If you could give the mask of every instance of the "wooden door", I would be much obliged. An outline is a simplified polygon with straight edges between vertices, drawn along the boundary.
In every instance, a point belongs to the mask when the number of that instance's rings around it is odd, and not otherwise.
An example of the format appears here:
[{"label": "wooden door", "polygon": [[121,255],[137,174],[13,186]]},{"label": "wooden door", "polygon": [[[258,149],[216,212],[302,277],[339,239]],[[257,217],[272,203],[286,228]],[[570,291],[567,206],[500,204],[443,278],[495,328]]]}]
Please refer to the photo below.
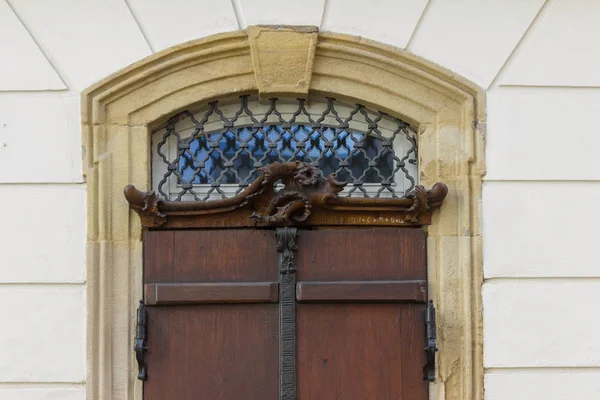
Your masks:
[{"label": "wooden door", "polygon": [[147,353],[148,377],[144,387],[144,400],[239,400],[277,400],[279,368],[278,355],[278,291],[277,254],[275,248],[275,238],[271,230],[233,230],[174,231],[148,232],[145,243],[145,297],[147,313]]},{"label": "wooden door", "polygon": [[[260,399],[341,400],[388,399],[427,400],[427,387],[422,378],[422,368],[425,363],[424,306],[426,298],[425,235],[421,229],[386,228],[346,229],[293,230],[292,245],[278,242],[273,230],[243,229],[148,232],[145,244],[145,296],[147,308],[147,360],[149,375],[144,388],[145,400],[186,399]],[[293,260],[293,268],[287,272],[285,263]],[[285,251],[293,252],[288,261],[282,256]]]},{"label": "wooden door", "polygon": [[297,272],[297,354],[298,400],[358,400],[369,399],[424,400],[428,398],[428,386],[423,380],[422,369],[426,362],[425,351],[424,313],[426,300],[426,266],[424,232],[419,229],[377,228],[331,229],[301,231],[298,243]]}]

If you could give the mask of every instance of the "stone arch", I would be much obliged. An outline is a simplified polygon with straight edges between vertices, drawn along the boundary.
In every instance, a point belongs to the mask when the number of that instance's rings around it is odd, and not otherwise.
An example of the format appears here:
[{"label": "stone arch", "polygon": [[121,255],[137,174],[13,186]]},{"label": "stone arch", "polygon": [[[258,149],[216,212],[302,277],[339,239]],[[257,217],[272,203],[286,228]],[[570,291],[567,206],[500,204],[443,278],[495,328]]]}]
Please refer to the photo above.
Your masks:
[{"label": "stone arch", "polygon": [[132,346],[136,302],[142,295],[142,261],[141,230],[137,215],[130,211],[122,190],[129,183],[145,191],[151,188],[150,141],[152,128],[172,114],[194,104],[228,96],[257,92],[262,99],[277,95],[308,96],[312,93],[354,100],[398,116],[418,127],[420,183],[428,187],[439,180],[445,182],[450,189],[444,206],[428,230],[428,269],[431,294],[438,308],[439,348],[438,383],[432,385],[432,399],[483,399],[483,379],[481,303],[482,258],[480,222],[481,180],[484,173],[484,92],[473,84],[442,68],[396,48],[353,36],[319,32],[309,27],[251,27],[243,31],[221,34],[175,46],[131,65],[86,90],[82,96],[82,124],[84,151],[84,172],[87,182],[88,282],[87,399],[141,399],[141,385],[137,383]]}]

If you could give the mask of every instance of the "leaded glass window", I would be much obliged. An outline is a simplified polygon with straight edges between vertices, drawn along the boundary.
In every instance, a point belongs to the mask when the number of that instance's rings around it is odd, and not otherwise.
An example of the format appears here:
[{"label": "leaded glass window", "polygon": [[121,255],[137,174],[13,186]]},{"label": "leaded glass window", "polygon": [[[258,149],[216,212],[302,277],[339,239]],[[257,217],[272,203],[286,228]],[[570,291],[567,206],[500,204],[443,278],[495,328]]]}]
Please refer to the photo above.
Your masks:
[{"label": "leaded glass window", "polygon": [[243,96],[233,102],[212,102],[198,110],[180,112],[169,119],[153,136],[153,186],[161,197],[172,201],[205,200],[232,197],[239,193],[260,175],[260,168],[273,162],[304,161],[318,166],[325,176],[336,172],[337,179],[349,182],[342,196],[380,197],[401,196],[415,187],[417,176],[417,141],[415,131],[403,120],[378,111],[373,111],[360,104],[350,105],[328,98],[320,102],[311,102],[300,99],[294,100],[272,99],[266,103],[255,101],[248,96]]}]

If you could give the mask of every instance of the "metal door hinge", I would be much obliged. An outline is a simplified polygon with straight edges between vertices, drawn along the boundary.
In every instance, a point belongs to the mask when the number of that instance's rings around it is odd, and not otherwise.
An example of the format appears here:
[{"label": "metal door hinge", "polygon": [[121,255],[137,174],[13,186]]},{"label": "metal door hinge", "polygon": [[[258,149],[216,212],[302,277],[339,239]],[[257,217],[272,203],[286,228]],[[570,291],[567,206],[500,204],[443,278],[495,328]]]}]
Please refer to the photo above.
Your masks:
[{"label": "metal door hinge", "polygon": [[436,340],[436,321],[435,308],[431,299],[425,311],[425,325],[427,346],[425,348],[427,355],[427,362],[423,369],[424,376],[424,380],[430,382],[435,382],[435,354],[438,350]]},{"label": "metal door hinge", "polygon": [[138,379],[144,381],[147,379],[147,367],[145,359],[145,354],[147,350],[146,339],[146,309],[143,300],[140,300],[137,312],[136,325],[136,335],[134,345],[134,350],[136,354],[136,358],[138,365]]}]

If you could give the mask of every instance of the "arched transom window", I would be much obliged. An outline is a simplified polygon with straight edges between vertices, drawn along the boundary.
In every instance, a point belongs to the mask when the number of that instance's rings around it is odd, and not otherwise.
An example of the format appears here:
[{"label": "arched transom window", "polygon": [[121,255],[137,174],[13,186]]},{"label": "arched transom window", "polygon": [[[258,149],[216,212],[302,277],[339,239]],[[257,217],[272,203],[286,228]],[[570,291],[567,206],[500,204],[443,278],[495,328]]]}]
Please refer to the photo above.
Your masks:
[{"label": "arched transom window", "polygon": [[153,186],[161,197],[173,201],[197,201],[232,197],[239,193],[259,176],[261,167],[274,162],[303,161],[317,166],[325,176],[335,172],[337,180],[349,182],[342,195],[366,197],[397,197],[409,192],[417,183],[417,139],[414,129],[400,119],[379,111],[373,111],[360,104],[350,105],[328,98],[316,102],[303,100],[271,99],[267,103],[259,102],[247,95],[232,102],[212,102],[199,109],[177,113],[153,134]]}]

